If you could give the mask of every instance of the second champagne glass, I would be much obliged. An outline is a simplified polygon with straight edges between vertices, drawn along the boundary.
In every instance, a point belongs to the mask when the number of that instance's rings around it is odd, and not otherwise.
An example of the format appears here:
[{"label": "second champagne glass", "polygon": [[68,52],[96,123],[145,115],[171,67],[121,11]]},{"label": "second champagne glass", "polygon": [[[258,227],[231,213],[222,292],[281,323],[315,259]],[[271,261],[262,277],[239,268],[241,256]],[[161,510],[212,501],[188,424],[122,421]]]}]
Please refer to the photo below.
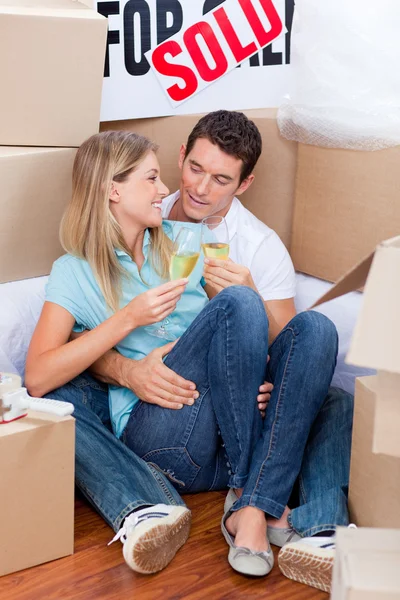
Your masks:
[{"label": "second champagne glass", "polygon": [[229,234],[227,224],[225,218],[220,216],[210,216],[202,220],[202,250],[207,258],[223,260],[227,260],[229,256]]}]

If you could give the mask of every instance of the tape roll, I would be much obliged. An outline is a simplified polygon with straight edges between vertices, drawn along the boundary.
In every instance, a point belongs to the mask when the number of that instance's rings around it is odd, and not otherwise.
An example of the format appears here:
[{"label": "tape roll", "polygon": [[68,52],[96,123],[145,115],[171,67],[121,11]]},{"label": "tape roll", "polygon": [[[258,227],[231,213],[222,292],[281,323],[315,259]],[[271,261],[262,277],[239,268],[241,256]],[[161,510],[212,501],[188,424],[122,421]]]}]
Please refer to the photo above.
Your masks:
[{"label": "tape roll", "polygon": [[15,390],[21,387],[22,383],[21,377],[17,374],[5,373],[0,373],[0,399],[2,399],[3,395],[8,392]]}]

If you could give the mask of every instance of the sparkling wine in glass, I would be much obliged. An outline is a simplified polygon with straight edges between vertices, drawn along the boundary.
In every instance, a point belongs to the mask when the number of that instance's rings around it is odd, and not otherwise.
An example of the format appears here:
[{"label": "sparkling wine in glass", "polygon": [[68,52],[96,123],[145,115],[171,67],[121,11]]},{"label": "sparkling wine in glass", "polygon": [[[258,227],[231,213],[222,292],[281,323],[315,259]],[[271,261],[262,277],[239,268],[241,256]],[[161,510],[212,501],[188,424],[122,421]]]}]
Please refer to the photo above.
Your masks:
[{"label": "sparkling wine in glass", "polygon": [[[186,227],[182,227],[179,232],[173,244],[173,249],[170,261],[169,269],[170,281],[189,277],[196,265],[200,254],[200,231],[192,230]],[[159,337],[169,341],[175,340],[176,336],[167,330],[167,326],[169,322],[167,317],[161,323],[158,329],[154,331],[150,331],[151,335]]]},{"label": "sparkling wine in glass", "polygon": [[204,254],[207,258],[223,260],[227,260],[229,256],[229,235],[226,221],[224,217],[218,216],[210,216],[202,220],[202,249]]}]

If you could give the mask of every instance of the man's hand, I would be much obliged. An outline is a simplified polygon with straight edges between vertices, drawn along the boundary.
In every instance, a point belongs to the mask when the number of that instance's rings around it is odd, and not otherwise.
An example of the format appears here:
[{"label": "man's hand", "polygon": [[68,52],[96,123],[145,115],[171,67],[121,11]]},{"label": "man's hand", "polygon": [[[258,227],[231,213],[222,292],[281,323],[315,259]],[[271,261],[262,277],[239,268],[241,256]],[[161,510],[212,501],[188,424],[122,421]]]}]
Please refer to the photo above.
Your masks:
[{"label": "man's hand", "polygon": [[177,340],[152,351],[145,358],[135,361],[125,361],[123,372],[124,386],[130,389],[143,401],[160,406],[164,408],[175,409],[181,409],[185,403],[187,405],[192,405],[199,396],[194,383],[186,380],[167,367],[163,362],[162,358],[171,351]]},{"label": "man's hand", "polygon": [[204,270],[203,275],[206,282],[208,284],[218,292],[230,286],[237,285],[242,285],[247,286],[257,291],[257,289],[255,285],[249,269],[246,267],[235,263],[230,259],[226,260],[210,259],[206,258],[204,261]]},{"label": "man's hand", "polygon": [[266,409],[268,405],[271,395],[273,388],[273,384],[268,382],[264,382],[264,384],[260,386],[259,390],[260,394],[257,397],[258,408],[263,419],[265,416]]}]

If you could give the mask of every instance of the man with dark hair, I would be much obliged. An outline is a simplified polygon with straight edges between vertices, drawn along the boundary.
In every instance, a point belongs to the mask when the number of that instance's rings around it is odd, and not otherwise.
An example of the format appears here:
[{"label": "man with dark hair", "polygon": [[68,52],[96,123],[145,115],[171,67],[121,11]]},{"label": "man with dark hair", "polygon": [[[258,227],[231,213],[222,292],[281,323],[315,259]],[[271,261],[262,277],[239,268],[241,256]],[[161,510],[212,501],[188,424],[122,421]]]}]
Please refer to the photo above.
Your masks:
[{"label": "man with dark hair", "polygon": [[[230,259],[225,261],[205,259],[204,277],[211,296],[231,285],[246,285],[257,291],[263,299],[269,322],[270,361],[267,366],[265,382],[257,399],[261,413],[272,430],[270,455],[265,458],[266,473],[273,479],[271,494],[289,483],[293,494],[287,505],[278,502],[267,516],[269,542],[279,546],[302,544],[302,537],[332,534],[337,525],[348,525],[346,488],[348,480],[352,413],[352,396],[331,387],[326,399],[320,398],[321,410],[312,417],[305,397],[310,389],[316,389],[318,371],[306,383],[302,378],[308,355],[302,365],[290,360],[290,347],[304,339],[311,347],[325,338],[324,321],[316,318],[318,332],[311,324],[311,313],[295,314],[295,274],[289,254],[277,235],[242,205],[238,198],[252,183],[254,167],[261,153],[261,137],[256,125],[240,112],[217,111],[201,118],[180,150],[179,165],[182,172],[180,190],[163,200],[163,216],[172,220],[198,222],[210,215],[225,216],[230,236]],[[110,425],[105,404],[100,415],[96,403],[92,402],[93,419],[85,413],[85,434],[79,435],[80,422],[77,417],[77,483],[97,509],[118,532],[116,536],[124,542],[124,557],[131,568],[148,574],[166,566],[187,537],[189,524],[188,513],[175,488],[182,489],[171,473],[164,473],[155,465],[146,463],[136,456],[102,424]],[[100,381],[129,388],[143,401],[178,410],[199,398],[194,384],[168,369],[162,359],[173,348],[174,342],[155,350],[142,360],[133,361],[111,350],[93,365],[91,371]],[[297,575],[287,569],[286,574],[325,589],[326,569],[320,565],[333,562],[333,552],[310,559],[307,549],[303,553],[310,565],[309,576]],[[85,373],[74,386],[76,413],[78,418],[81,402],[87,408],[88,400],[102,385]],[[303,426],[308,427],[309,435],[305,448],[291,448],[291,430]],[[224,511],[235,510],[236,496],[229,493]],[[281,562],[285,573],[285,553]],[[77,400],[76,389],[83,395]]]}]

